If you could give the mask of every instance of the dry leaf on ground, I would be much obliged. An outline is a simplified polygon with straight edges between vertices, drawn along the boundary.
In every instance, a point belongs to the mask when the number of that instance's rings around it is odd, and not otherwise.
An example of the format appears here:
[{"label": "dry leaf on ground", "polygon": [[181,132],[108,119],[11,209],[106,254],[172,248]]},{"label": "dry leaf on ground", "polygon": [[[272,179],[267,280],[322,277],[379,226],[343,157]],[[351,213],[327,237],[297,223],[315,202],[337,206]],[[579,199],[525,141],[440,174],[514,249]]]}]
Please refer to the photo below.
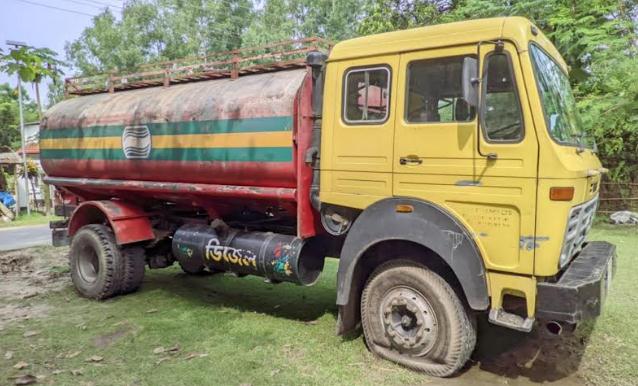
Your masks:
[{"label": "dry leaf on ground", "polygon": [[33,384],[37,382],[37,378],[34,376],[30,374],[26,374],[18,377],[14,380],[14,384],[17,385],[28,385]]},{"label": "dry leaf on ground", "polygon": [[77,356],[82,352],[80,351],[76,351],[74,352],[68,353],[66,356],[67,359],[71,359]]},{"label": "dry leaf on ground", "polygon": [[29,366],[29,364],[23,361],[21,361],[17,363],[13,366],[16,369],[23,369]]}]

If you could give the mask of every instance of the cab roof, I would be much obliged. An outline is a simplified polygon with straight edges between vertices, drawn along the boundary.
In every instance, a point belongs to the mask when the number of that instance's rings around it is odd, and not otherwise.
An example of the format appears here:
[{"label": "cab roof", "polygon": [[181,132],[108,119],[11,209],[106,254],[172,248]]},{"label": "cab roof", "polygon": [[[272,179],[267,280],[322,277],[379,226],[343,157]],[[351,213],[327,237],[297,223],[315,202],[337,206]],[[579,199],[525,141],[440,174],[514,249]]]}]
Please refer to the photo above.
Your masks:
[{"label": "cab roof", "polygon": [[478,43],[480,41],[501,39],[513,42],[521,53],[527,51],[529,42],[534,41],[546,51],[567,71],[567,66],[557,50],[545,35],[527,19],[522,17],[499,17],[464,21],[435,25],[411,29],[366,36],[347,40],[336,44],[330,53],[329,61],[340,61],[368,57],[396,54],[404,52],[423,50],[434,48]]}]

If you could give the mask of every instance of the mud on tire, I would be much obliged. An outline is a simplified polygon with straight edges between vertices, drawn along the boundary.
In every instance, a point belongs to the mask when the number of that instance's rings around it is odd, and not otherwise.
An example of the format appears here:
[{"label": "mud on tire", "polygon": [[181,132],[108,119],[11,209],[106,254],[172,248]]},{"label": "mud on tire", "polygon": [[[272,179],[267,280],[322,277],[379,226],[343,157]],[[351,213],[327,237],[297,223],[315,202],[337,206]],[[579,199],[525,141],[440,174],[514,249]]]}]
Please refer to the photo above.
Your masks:
[{"label": "mud on tire", "polygon": [[361,300],[361,318],[367,345],[372,352],[381,357],[420,372],[439,377],[452,376],[464,366],[474,349],[476,342],[476,331],[475,326],[463,303],[447,282],[434,272],[422,266],[407,260],[386,262],[376,269],[367,281]]},{"label": "mud on tire", "polygon": [[101,300],[109,298],[119,294],[122,288],[124,279],[124,264],[122,256],[116,243],[112,230],[107,226],[96,224],[91,224],[83,227],[74,235],[70,249],[70,267],[72,281],[77,291],[84,297]]}]

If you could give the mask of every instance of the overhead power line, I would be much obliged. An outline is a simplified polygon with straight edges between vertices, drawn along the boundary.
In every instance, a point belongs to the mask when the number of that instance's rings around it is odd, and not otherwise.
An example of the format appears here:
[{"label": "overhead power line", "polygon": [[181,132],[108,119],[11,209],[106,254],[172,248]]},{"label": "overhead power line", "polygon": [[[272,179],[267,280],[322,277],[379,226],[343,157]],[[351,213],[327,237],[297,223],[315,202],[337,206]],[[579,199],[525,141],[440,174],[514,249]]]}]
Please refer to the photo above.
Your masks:
[{"label": "overhead power line", "polygon": [[93,0],[81,0],[84,2],[91,3],[105,7],[104,6],[114,7],[119,9],[123,9],[124,8],[120,5],[112,4],[108,2]]},{"label": "overhead power line", "polygon": [[51,5],[39,3],[28,0],[15,0],[17,1],[28,4],[56,10],[81,15],[92,17],[95,17],[96,15],[79,11]]},{"label": "overhead power line", "polygon": [[119,9],[123,9],[119,6],[95,1],[85,0],[63,0],[65,1],[85,6],[88,6],[93,7],[99,9],[103,9],[109,7],[117,8]]}]

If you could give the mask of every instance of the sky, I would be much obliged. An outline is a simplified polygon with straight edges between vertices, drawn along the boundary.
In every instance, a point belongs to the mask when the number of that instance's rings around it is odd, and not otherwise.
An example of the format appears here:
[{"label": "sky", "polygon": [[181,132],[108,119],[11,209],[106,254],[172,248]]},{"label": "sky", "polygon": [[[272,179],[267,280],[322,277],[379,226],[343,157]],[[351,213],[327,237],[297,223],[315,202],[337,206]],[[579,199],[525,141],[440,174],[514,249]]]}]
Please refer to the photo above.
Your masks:
[{"label": "sky", "polygon": [[[110,9],[117,15],[124,0],[0,0],[0,49],[6,52],[8,47],[5,43],[8,40],[21,41],[38,48],[47,47],[57,52],[60,59],[65,60],[64,47],[66,42],[77,39],[85,28],[91,24],[92,15],[96,15],[109,4],[115,6]],[[5,74],[0,74],[0,83],[10,82],[13,86],[17,81],[15,76],[9,77]],[[47,90],[42,87],[41,94],[45,106]],[[24,86],[35,99],[33,90],[31,86]],[[69,76],[73,74],[65,74]]]}]

